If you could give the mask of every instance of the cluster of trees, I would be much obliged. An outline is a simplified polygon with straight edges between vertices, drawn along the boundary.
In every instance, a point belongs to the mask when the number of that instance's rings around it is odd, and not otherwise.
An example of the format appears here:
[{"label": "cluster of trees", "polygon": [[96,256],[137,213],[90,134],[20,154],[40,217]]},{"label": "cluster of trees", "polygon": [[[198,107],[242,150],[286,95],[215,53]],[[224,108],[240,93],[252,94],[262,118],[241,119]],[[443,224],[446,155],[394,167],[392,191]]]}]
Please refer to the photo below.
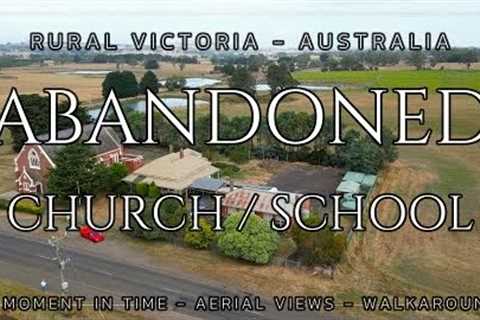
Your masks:
[{"label": "cluster of trees", "polygon": [[17,57],[13,56],[6,55],[4,56],[0,56],[0,69],[2,68],[15,67],[27,66],[33,64],[34,62],[33,60],[21,59]]},{"label": "cluster of trees", "polygon": [[114,89],[117,94],[119,98],[133,97],[139,94],[145,93],[147,88],[153,92],[158,93],[160,87],[157,76],[151,71],[147,71],[142,78],[138,84],[136,77],[131,71],[115,71],[107,74],[102,84],[102,96],[107,97],[110,91]]},{"label": "cluster of trees", "polygon": [[[32,94],[28,95],[20,95],[19,98],[22,104],[24,111],[28,116],[30,124],[35,135],[38,136],[49,132],[49,122],[50,105],[49,98],[45,96],[41,96],[37,94]],[[27,139],[24,131],[22,127],[11,127],[10,130],[12,138],[12,147],[15,152],[19,152]],[[83,123],[87,122],[89,117],[85,109],[79,108],[75,111],[75,116]],[[66,118],[60,117],[57,126],[59,131],[71,127],[71,122]],[[17,111],[13,111],[8,117],[8,121],[20,121]],[[62,102],[59,106],[59,112],[66,112],[68,108],[67,102]]]},{"label": "cluster of trees", "polygon": [[[231,161],[241,164],[253,158],[262,159],[274,159],[293,162],[300,161],[318,165],[336,166],[368,173],[376,173],[389,162],[394,161],[397,157],[397,149],[393,144],[394,136],[390,129],[384,127],[384,144],[380,146],[373,142],[371,138],[353,129],[346,132],[344,136],[345,145],[331,146],[327,143],[333,139],[333,118],[325,118],[323,131],[313,142],[308,145],[293,147],[281,143],[274,138],[268,128],[264,120],[254,139],[241,145],[233,146],[211,146],[199,142],[210,140],[210,117],[205,115],[196,118],[196,138],[198,143],[193,147],[206,155],[218,153],[227,156]],[[303,112],[294,112],[290,111],[277,114],[277,125],[281,133],[287,138],[300,140],[309,134],[314,125],[314,115]],[[250,123],[250,116],[240,116],[229,118],[221,115],[219,124],[222,139],[235,139],[240,137],[248,131]],[[171,146],[175,148],[190,147],[183,137],[179,135],[173,127],[167,123],[162,117],[158,117],[155,134],[161,146]],[[140,127],[134,134],[140,134],[145,131]]]},{"label": "cluster of trees", "polygon": [[[270,87],[271,94],[273,95],[279,91],[286,88],[298,85],[298,81],[295,80],[288,65],[280,62],[281,63],[273,63],[269,64],[265,71],[265,74],[267,83]],[[229,78],[229,86],[233,88],[239,88],[253,95],[256,93],[256,79],[253,73],[245,66],[233,66],[233,64],[228,72]]]},{"label": "cluster of trees", "polygon": [[168,91],[172,91],[184,88],[184,87],[186,84],[186,79],[183,77],[177,76],[173,76],[166,79],[165,83],[165,87],[166,87]]},{"label": "cluster of trees", "polygon": [[[248,261],[257,264],[268,264],[278,249],[280,237],[277,233],[270,228],[269,222],[255,215],[250,216],[245,228],[241,232],[237,231],[237,227],[243,214],[237,213],[231,214],[224,222],[224,231],[220,232],[215,232],[211,222],[207,219],[203,218],[199,220],[201,230],[197,231],[190,231],[191,221],[188,221],[185,227],[176,232],[167,232],[157,227],[154,222],[152,213],[153,201],[147,201],[147,205],[141,216],[146,225],[153,229],[147,232],[134,222],[131,229],[133,229],[132,236],[146,240],[164,240],[177,242],[181,242],[190,247],[197,249],[215,249],[225,255],[230,257]],[[182,207],[175,201],[169,199],[162,203],[159,214],[161,220],[165,225],[172,226],[178,225],[187,214],[186,209]]]},{"label": "cluster of trees", "polygon": [[128,169],[124,164],[116,163],[109,167],[97,162],[89,146],[79,143],[65,146],[56,155],[54,160],[56,165],[49,173],[48,182],[48,191],[63,199],[72,194],[96,194],[100,192],[120,193],[125,192],[125,186],[122,182],[123,178],[128,175]]}]

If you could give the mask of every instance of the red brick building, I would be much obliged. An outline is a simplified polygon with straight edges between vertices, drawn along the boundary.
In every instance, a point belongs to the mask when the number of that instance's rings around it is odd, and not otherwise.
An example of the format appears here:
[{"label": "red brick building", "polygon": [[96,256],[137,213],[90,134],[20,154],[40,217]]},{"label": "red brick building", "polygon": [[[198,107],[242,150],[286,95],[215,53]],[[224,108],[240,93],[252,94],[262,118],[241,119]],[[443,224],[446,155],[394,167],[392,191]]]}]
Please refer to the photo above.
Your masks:
[{"label": "red brick building", "polygon": [[[15,159],[15,167],[17,190],[22,193],[37,193],[41,194],[47,192],[47,183],[50,170],[55,167],[54,159],[56,155],[64,146],[58,145],[24,145],[18,154]],[[143,157],[140,155],[127,154],[116,133],[111,128],[103,128],[98,139],[101,143],[100,145],[94,145],[90,146],[95,155],[95,160],[108,166],[118,162],[123,163],[128,167],[131,172],[141,167],[144,163]],[[83,134],[81,141],[86,140],[90,135],[93,129],[93,125],[86,125],[83,129]],[[68,129],[58,132],[59,138],[66,138],[72,135],[72,129]],[[48,140],[48,136],[39,136],[40,141]]]}]

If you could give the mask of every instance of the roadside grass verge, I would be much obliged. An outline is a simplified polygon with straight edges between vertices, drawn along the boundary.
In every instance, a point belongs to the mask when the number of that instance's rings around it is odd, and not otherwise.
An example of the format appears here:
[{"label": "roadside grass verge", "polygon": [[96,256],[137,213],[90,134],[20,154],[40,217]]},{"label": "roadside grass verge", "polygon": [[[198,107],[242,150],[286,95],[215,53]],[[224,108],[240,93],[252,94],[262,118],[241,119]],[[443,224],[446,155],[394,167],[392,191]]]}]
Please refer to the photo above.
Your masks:
[{"label": "roadside grass verge", "polygon": [[[101,312],[95,311],[85,306],[82,311],[66,312],[68,313],[58,312],[36,311],[31,311],[23,312],[19,311],[13,312],[4,312],[0,311],[0,319],[17,320],[42,320],[61,319],[82,320],[86,319],[99,320],[130,320],[128,319],[136,320],[140,320],[145,318],[129,313],[121,312]],[[0,297],[9,296],[13,296],[17,297],[24,296],[30,297],[35,296],[44,296],[42,292],[35,290],[14,282],[2,279],[0,282]]]}]

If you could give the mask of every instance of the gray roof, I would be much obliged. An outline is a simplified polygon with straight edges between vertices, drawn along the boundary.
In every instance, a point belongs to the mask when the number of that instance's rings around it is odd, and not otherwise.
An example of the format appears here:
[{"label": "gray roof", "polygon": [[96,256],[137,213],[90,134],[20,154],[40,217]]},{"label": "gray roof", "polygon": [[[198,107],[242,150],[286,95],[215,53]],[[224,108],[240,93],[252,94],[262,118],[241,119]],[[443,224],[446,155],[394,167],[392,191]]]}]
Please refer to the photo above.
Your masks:
[{"label": "gray roof", "polygon": [[[120,147],[120,140],[118,136],[113,129],[107,127],[103,127],[100,131],[98,137],[99,145],[89,145],[93,153],[97,155],[111,151],[116,149]],[[63,145],[55,145],[43,144],[42,146],[43,150],[47,153],[52,160],[58,152],[65,146]],[[83,132],[79,142],[82,142],[88,140],[94,128],[94,124],[88,124],[83,127]],[[73,132],[73,128],[68,128],[58,132],[58,136],[60,139],[67,138],[71,136]],[[38,141],[47,141],[49,138],[48,134],[38,136]]]},{"label": "gray roof", "polygon": [[204,177],[196,180],[192,183],[191,188],[193,189],[209,191],[214,192],[218,190],[223,187],[225,183],[224,182],[223,180],[206,177]]}]

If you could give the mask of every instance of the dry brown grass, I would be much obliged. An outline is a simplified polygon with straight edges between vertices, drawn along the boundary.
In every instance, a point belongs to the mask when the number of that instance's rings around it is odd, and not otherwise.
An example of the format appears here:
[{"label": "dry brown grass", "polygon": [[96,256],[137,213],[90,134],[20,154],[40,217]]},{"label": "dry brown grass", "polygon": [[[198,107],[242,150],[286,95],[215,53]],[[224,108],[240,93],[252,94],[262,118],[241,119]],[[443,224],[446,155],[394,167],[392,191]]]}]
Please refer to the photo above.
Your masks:
[{"label": "dry brown grass", "polygon": [[[73,90],[78,96],[81,101],[88,102],[95,101],[101,98],[101,83],[106,75],[81,75],[68,73],[79,70],[107,70],[116,71],[117,64],[64,64],[62,65],[56,65],[39,67],[38,65],[19,68],[7,68],[0,70],[0,98],[3,102],[8,95],[12,87],[16,87],[21,94],[34,93],[42,93],[43,88],[56,87],[63,87]],[[173,75],[192,76],[198,76],[207,75],[214,68],[209,62],[203,62],[200,64],[188,64],[182,72],[178,65],[174,65],[170,63],[161,63],[159,70],[153,70],[156,74],[158,78],[165,78]],[[142,65],[132,66],[126,64],[122,64],[118,66],[120,70],[128,70],[134,72],[138,82],[146,71]]]}]

